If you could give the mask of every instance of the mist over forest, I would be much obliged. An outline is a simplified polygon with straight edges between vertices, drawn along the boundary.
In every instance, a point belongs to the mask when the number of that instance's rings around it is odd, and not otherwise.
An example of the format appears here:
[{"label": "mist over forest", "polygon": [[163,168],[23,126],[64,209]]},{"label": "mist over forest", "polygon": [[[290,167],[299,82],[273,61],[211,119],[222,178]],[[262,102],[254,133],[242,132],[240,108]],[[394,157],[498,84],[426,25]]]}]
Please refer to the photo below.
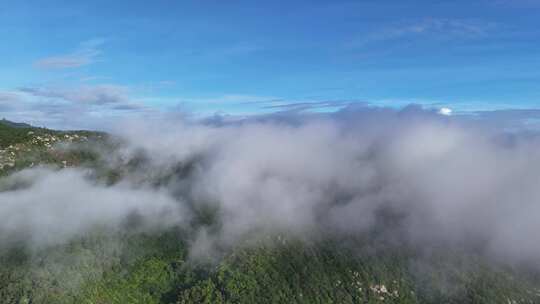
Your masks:
[{"label": "mist over forest", "polygon": [[185,265],[212,269],[239,251],[266,248],[269,252],[294,244],[303,247],[329,246],[338,252],[348,252],[351,260],[406,251],[405,268],[415,282],[429,278],[434,256],[451,253],[463,259],[460,271],[471,271],[481,263],[535,277],[540,269],[540,245],[532,241],[539,222],[540,138],[534,129],[494,128],[491,121],[443,115],[434,111],[413,106],[399,110],[369,107],[350,107],[334,113],[310,114],[295,112],[225,120],[217,118],[203,120],[163,118],[159,121],[128,120],[119,122],[109,134],[85,137],[82,141],[62,142],[63,136],[47,150],[72,160],[35,163],[5,175],[0,181],[0,243],[5,253],[23,249],[31,260],[53,248],[63,248],[97,233],[114,244],[119,237],[153,236],[174,233],[177,244],[185,253]]}]

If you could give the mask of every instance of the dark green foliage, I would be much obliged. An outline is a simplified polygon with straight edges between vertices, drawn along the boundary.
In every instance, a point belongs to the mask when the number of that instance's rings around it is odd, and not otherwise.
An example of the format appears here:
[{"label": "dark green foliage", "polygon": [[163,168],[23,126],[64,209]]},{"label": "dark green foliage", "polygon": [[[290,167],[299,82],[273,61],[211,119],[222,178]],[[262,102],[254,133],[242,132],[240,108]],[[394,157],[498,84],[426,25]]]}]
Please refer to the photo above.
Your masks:
[{"label": "dark green foliage", "polygon": [[32,126],[28,124],[24,123],[19,123],[10,121],[3,118],[4,119],[0,120],[0,125],[1,125],[13,128],[31,128]]},{"label": "dark green foliage", "polygon": [[168,291],[172,294],[175,287],[174,270],[183,261],[184,251],[179,231],[173,230],[156,235],[111,234],[98,230],[91,235],[72,241],[66,245],[37,249],[18,247],[4,251],[0,260],[2,267],[0,271],[0,296],[3,303],[74,303],[159,303]]},{"label": "dark green foliage", "polygon": [[[513,278],[510,272],[484,267],[481,260],[474,260],[477,266],[466,267],[454,257],[447,256],[443,265],[434,265],[433,257],[417,260],[406,254],[396,255],[396,251],[371,254],[362,251],[350,250],[331,242],[326,244],[310,245],[295,243],[273,247],[264,246],[239,251],[222,261],[215,271],[211,272],[208,277],[201,278],[197,284],[180,292],[178,303],[372,303],[508,303],[513,300],[517,303],[537,303],[540,299],[534,286],[524,280]],[[435,274],[421,273],[411,263],[425,263],[427,267],[442,267],[433,270]]]},{"label": "dark green foliage", "polygon": [[57,131],[40,128],[36,128],[29,126],[19,127],[13,127],[14,123],[7,124],[0,121],[0,176],[4,176],[23,169],[40,165],[44,165],[60,167],[70,167],[77,166],[96,167],[99,160],[99,155],[96,146],[102,149],[110,148],[106,144],[108,139],[107,135],[103,133],[86,131]]},{"label": "dark green foliage", "polygon": [[395,255],[397,251],[368,253],[360,249],[349,249],[332,242],[309,244],[297,241],[293,242],[259,245],[235,250],[216,264],[202,265],[194,261],[186,262],[185,233],[177,228],[155,234],[113,234],[98,230],[92,234],[63,245],[40,249],[16,247],[3,251],[0,260],[0,295],[3,303],[381,303],[510,303],[538,303],[537,285],[501,268],[489,267],[479,259],[464,256],[456,258],[443,255],[418,259],[404,253]]},{"label": "dark green foliage", "polygon": [[0,123],[0,149],[15,144],[23,142],[30,140],[31,135],[27,134],[31,131],[38,132],[43,132],[43,129],[31,128],[16,128],[10,125],[4,123]]}]

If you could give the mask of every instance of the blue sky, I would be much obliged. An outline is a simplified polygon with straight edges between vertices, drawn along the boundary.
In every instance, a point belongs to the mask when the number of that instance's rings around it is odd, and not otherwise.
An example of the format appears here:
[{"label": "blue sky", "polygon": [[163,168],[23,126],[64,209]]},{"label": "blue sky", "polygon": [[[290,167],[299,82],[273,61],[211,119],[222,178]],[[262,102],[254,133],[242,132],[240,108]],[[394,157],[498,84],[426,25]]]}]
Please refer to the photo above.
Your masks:
[{"label": "blue sky", "polygon": [[100,116],[105,114],[147,111],[186,111],[202,115],[216,113],[244,114],[274,111],[296,103],[330,107],[352,102],[398,107],[411,103],[418,103],[430,107],[448,107],[460,111],[540,108],[540,0],[370,1],[121,1],[19,1],[3,0],[0,10],[0,115],[38,121],[76,114]]}]

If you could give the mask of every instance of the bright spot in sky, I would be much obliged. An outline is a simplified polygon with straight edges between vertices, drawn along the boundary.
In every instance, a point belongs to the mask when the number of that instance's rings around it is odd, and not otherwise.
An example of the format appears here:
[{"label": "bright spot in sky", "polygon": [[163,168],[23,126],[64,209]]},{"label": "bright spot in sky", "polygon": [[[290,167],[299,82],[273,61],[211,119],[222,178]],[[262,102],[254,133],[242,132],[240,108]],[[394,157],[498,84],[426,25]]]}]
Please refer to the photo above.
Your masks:
[{"label": "bright spot in sky", "polygon": [[442,115],[449,116],[452,114],[452,109],[445,107],[444,107],[440,109],[438,113]]}]

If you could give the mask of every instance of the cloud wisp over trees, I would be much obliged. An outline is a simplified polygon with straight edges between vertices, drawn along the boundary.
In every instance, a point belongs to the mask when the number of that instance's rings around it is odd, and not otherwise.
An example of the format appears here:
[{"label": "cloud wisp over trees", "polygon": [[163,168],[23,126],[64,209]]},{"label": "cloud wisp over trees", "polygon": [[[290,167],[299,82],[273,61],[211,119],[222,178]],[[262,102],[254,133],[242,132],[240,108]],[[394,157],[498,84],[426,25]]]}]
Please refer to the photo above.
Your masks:
[{"label": "cloud wisp over trees", "polygon": [[[12,190],[0,193],[2,210],[1,239],[8,239],[20,234],[35,242],[64,241],[96,225],[119,227],[134,212],[152,226],[179,224],[192,232],[191,249],[193,257],[233,245],[245,239],[269,233],[283,233],[303,239],[316,239],[322,235],[333,237],[359,237],[377,232],[384,241],[393,244],[409,244],[419,249],[442,245],[463,248],[511,263],[527,262],[540,268],[540,245],[534,241],[534,232],[539,229],[540,201],[540,138],[537,133],[501,130],[483,120],[456,118],[417,108],[393,109],[361,107],[347,109],[331,114],[291,114],[260,116],[245,120],[224,123],[169,120],[123,122],[115,134],[125,142],[115,152],[102,155],[112,167],[121,167],[135,158],[138,163],[117,184],[110,186],[94,181],[81,171],[75,169],[55,171],[33,169],[10,177],[3,184]],[[193,220],[204,207],[213,211],[213,223],[193,226]]]}]

